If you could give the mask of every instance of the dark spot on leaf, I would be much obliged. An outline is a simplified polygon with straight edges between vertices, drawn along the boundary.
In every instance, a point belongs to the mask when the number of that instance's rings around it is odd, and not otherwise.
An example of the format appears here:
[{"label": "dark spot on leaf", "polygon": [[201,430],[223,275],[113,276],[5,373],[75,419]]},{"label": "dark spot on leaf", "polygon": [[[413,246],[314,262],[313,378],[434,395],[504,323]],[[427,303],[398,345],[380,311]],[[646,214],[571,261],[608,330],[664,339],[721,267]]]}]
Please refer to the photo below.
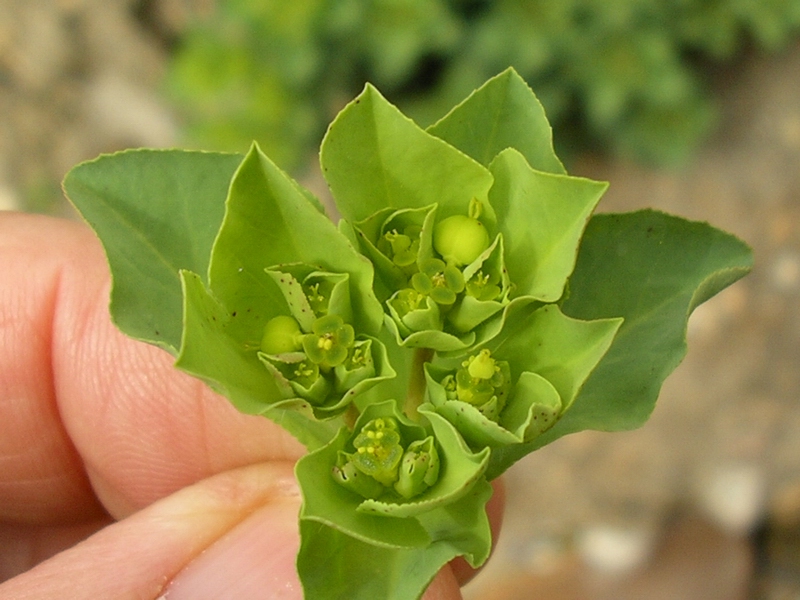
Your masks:
[{"label": "dark spot on leaf", "polygon": [[234,317],[238,316],[237,315],[237,312],[235,311],[233,311],[231,316]]}]

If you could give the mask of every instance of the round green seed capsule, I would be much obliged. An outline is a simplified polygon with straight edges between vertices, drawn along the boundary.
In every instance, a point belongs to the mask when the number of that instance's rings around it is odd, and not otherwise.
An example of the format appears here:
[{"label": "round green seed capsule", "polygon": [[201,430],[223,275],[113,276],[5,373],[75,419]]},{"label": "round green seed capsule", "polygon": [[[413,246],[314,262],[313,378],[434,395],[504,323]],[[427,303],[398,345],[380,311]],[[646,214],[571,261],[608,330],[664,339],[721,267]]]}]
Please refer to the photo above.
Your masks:
[{"label": "round green seed capsule", "polygon": [[268,321],[265,327],[261,342],[261,351],[266,354],[273,355],[282,354],[296,351],[301,348],[302,334],[298,322],[293,318],[289,316],[279,315]]},{"label": "round green seed capsule", "polygon": [[460,266],[470,264],[485,250],[489,247],[489,235],[484,225],[477,219],[463,215],[454,215],[441,221],[435,226],[433,236],[433,244],[435,249],[447,262]]}]

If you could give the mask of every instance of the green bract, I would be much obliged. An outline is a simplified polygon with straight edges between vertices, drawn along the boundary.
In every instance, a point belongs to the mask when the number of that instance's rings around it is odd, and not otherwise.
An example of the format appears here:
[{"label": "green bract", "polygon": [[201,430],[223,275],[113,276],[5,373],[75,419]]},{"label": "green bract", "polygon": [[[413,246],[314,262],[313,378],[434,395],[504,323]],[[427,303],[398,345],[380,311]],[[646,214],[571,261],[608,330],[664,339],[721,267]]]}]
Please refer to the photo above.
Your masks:
[{"label": "green bract", "polygon": [[485,510],[493,479],[526,454],[563,435],[584,429],[623,430],[643,424],[653,407],[662,381],[684,356],[687,317],[696,306],[747,273],[753,260],[747,245],[712,227],[651,211],[591,217],[606,184],[566,175],[552,150],[549,127],[533,93],[511,69],[489,81],[427,131],[416,126],[369,85],[332,123],[321,148],[322,168],[342,217],[337,228],[325,215],[318,201],[278,168],[255,146],[243,157],[193,152],[139,150],[104,156],[74,168],[65,179],[65,191],[104,242],[113,276],[111,315],[122,331],[174,353],[178,367],[203,379],[243,411],[268,416],[296,436],[310,450],[295,469],[304,497],[298,570],[308,599],[417,599],[440,567],[458,555],[477,567],[489,556],[491,538]]}]

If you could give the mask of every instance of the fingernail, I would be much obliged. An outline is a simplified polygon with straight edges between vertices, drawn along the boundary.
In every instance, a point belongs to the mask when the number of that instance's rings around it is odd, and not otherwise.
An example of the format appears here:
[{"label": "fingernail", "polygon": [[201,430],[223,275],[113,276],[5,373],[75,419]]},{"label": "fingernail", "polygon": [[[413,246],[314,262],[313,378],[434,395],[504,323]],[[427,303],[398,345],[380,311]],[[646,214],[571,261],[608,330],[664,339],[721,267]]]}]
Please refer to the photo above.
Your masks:
[{"label": "fingernail", "polygon": [[204,551],[178,573],[158,600],[196,600],[234,598],[256,598],[268,600],[302,600],[302,590],[296,573],[295,562],[299,544],[297,525],[299,498],[281,498],[255,512]]}]

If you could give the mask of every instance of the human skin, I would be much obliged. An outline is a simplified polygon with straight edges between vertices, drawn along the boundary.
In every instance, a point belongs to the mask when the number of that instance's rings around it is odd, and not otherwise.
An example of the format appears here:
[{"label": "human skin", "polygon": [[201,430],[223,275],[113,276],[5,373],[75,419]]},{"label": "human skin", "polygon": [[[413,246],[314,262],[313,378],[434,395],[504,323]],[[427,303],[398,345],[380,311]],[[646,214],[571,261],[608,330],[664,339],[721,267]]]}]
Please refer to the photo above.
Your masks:
[{"label": "human skin", "polygon": [[[94,234],[81,223],[39,216],[0,212],[0,583],[0,600],[102,598],[107,599],[302,598],[293,562],[298,546],[297,515],[301,500],[291,469],[304,450],[296,440],[266,418],[243,415],[199,381],[172,368],[173,358],[161,349],[125,337],[111,323],[108,310],[110,283],[106,259]],[[438,573],[423,599],[448,600],[461,597],[459,589],[474,573],[463,561],[455,561]],[[499,528],[503,501],[502,486],[498,486],[488,508],[495,534]]]}]

